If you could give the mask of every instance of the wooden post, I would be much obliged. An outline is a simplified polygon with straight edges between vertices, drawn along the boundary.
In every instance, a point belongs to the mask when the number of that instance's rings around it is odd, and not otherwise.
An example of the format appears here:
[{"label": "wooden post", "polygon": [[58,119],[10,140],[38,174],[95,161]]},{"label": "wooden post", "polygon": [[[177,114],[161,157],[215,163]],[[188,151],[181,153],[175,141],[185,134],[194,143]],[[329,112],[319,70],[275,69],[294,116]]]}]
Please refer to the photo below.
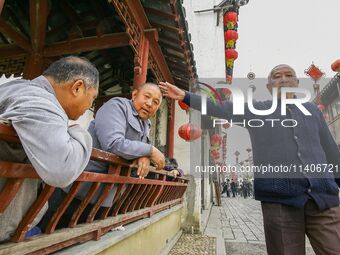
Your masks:
[{"label": "wooden post", "polygon": [[46,30],[47,18],[49,10],[48,1],[46,0],[30,0],[30,23],[31,37],[32,51],[33,51],[31,55],[27,57],[24,70],[23,77],[26,79],[32,79],[38,76],[43,72],[44,66],[43,53],[45,42]]},{"label": "wooden post", "polygon": [[43,71],[44,63],[42,56],[36,53],[32,53],[31,55],[27,56],[23,73],[23,77],[24,79],[28,79],[30,80],[35,78],[40,75]]},{"label": "wooden post", "polygon": [[147,72],[148,67],[149,49],[149,42],[147,38],[143,35],[142,35],[140,44],[139,51],[135,57],[134,78],[133,86],[136,88],[146,82]]},{"label": "wooden post", "polygon": [[5,0],[0,0],[0,16],[2,11],[4,4]]}]

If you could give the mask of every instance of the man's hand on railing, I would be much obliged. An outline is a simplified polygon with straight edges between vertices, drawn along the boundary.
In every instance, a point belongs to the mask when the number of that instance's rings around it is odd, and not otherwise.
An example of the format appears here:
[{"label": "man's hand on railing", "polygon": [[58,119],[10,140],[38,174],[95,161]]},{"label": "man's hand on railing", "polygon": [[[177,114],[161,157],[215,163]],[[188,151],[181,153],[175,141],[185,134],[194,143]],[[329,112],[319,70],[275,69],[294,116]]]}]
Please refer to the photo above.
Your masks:
[{"label": "man's hand on railing", "polygon": [[141,157],[137,159],[137,164],[138,166],[137,173],[140,179],[144,179],[145,175],[146,177],[149,171],[150,161],[151,160],[147,157]]},{"label": "man's hand on railing", "polygon": [[160,170],[164,168],[165,164],[165,158],[163,154],[155,147],[153,146],[152,152],[150,158],[155,164],[157,170]]}]

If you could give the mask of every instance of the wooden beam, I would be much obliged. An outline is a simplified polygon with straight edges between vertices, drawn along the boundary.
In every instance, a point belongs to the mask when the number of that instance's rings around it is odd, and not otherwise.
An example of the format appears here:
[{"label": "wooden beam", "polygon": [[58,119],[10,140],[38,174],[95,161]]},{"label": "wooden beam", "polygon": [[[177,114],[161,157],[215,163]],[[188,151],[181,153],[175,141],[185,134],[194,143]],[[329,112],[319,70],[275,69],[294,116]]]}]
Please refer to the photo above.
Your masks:
[{"label": "wooden beam", "polygon": [[179,73],[172,72],[172,74],[174,78],[175,79],[185,82],[189,82],[189,78],[181,76]]},{"label": "wooden beam", "polygon": [[0,0],[0,15],[1,15],[4,4],[5,0]]},{"label": "wooden beam", "polygon": [[182,53],[184,52],[182,48],[180,48],[168,43],[169,42],[160,41],[159,43],[165,48],[167,48],[177,52]]},{"label": "wooden beam", "polygon": [[101,37],[91,37],[56,43],[45,47],[44,52],[44,56],[46,57],[63,55],[89,51],[96,50],[111,48],[123,47],[129,45],[129,38],[127,33],[115,33],[113,34],[105,35]]},{"label": "wooden beam", "polygon": [[162,41],[166,41],[178,44],[179,45],[181,45],[181,40],[180,42],[179,38],[176,38],[172,36],[169,36],[164,33],[160,33],[160,37]]},{"label": "wooden beam", "polygon": [[178,19],[179,18],[175,15],[170,13],[164,12],[160,10],[152,8],[145,7],[144,10],[145,8],[146,13],[154,15],[160,17],[172,20],[174,20],[174,21]]},{"label": "wooden beam", "polygon": [[43,57],[39,54],[35,52],[31,53],[26,59],[26,60],[23,73],[23,78],[26,79],[30,80],[35,78],[39,76],[43,72],[44,62]]},{"label": "wooden beam", "polygon": [[162,24],[156,22],[152,22],[151,24],[153,27],[161,29],[167,31],[172,32],[178,34],[182,32],[182,30],[176,27]]},{"label": "wooden beam", "polygon": [[145,29],[150,29],[151,27],[151,26],[148,19],[146,15],[143,7],[141,3],[141,1],[131,0],[126,0],[126,4],[127,4],[130,10],[132,15],[136,21],[138,26],[140,27],[142,31]]},{"label": "wooden beam", "polygon": [[9,38],[18,46],[26,51],[26,52],[31,53],[32,51],[30,43],[28,39],[24,37],[21,33],[17,31],[8,23],[2,19],[0,17],[0,32],[4,34],[5,36]]},{"label": "wooden beam", "polygon": [[32,51],[30,55],[26,60],[23,75],[24,79],[32,79],[40,75],[43,71],[44,66],[43,51],[44,46],[45,42],[46,30],[47,18],[49,10],[48,3],[50,1],[44,0],[30,0],[29,5],[30,23],[31,37]]},{"label": "wooden beam", "polygon": [[186,63],[185,65],[185,60],[180,59],[176,59],[168,57],[166,57],[166,59],[168,63],[168,64],[172,64],[177,66],[181,66],[183,68],[187,68]]},{"label": "wooden beam", "polygon": [[4,20],[8,20],[10,16],[11,22],[11,23],[16,29],[16,30],[21,32],[26,38],[30,38],[30,30],[28,26],[24,25],[22,21],[19,17],[24,17],[26,16],[21,8],[14,8],[13,6],[9,5],[5,5],[5,10],[2,16]]},{"label": "wooden beam", "polygon": [[31,40],[33,51],[40,53],[42,52],[45,42],[47,19],[47,18],[49,11],[48,0],[30,0],[30,22],[31,36]]},{"label": "wooden beam", "polygon": [[15,45],[3,45],[5,46],[0,46],[0,57],[1,59],[5,58],[9,58],[13,57],[27,54],[27,52],[23,49]]},{"label": "wooden beam", "polygon": [[180,73],[187,76],[190,76],[189,70],[186,68],[182,68],[179,66],[173,65],[169,65],[170,71],[174,70],[175,71],[177,72],[175,73]]},{"label": "wooden beam", "polygon": [[185,57],[184,54],[180,53],[175,52],[177,53],[175,54],[168,51],[167,50],[164,54],[165,58],[171,58],[175,59],[179,61],[185,61]]},{"label": "wooden beam", "polygon": [[153,56],[156,63],[164,77],[165,80],[173,84],[173,80],[168,66],[165,60],[164,56],[160,47],[158,43],[158,34],[156,29],[148,29],[150,30],[145,30],[145,35],[148,40],[149,40],[150,44],[150,49],[152,56]]},{"label": "wooden beam", "polygon": [[138,53],[135,57],[134,76],[133,84],[134,88],[137,88],[146,82],[148,65],[149,53],[150,44],[148,39],[147,39],[145,35],[144,34],[141,38],[140,47],[138,51]]}]

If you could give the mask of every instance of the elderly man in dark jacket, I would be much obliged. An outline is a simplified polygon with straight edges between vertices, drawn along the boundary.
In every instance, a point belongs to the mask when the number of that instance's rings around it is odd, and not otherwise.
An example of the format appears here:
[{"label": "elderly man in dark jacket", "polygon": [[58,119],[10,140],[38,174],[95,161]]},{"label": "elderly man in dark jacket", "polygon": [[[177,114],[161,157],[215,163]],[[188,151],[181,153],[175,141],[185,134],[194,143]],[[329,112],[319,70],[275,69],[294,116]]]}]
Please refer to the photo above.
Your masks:
[{"label": "elderly man in dark jacket", "polygon": [[[288,119],[294,120],[299,124],[288,128],[280,125],[273,127],[270,122],[259,128],[248,127],[253,149],[254,166],[284,166],[293,169],[289,175],[279,174],[255,175],[254,189],[256,199],[262,201],[265,234],[268,254],[298,254],[305,254],[305,233],[309,238],[312,246],[317,254],[340,254],[340,223],[339,190],[340,180],[339,176],[340,154],[321,113],[314,103],[306,103],[302,105],[312,114],[306,117],[299,108],[294,105],[289,105],[286,116],[280,114],[281,110],[280,106],[266,118],[279,120]],[[293,69],[286,65],[279,65],[270,72],[267,87],[271,93],[275,87],[280,93],[282,87],[298,87],[299,82]],[[208,99],[207,114],[216,117],[239,122],[244,120],[265,118],[251,113],[247,107],[244,115],[233,115],[233,102],[224,102],[222,106],[216,105]],[[164,95],[174,99],[181,100],[196,110],[201,110],[201,100],[200,96],[183,91],[168,83],[161,83],[161,88]],[[271,108],[272,100],[262,102],[253,102],[254,108],[263,110]],[[286,98],[290,99],[296,96],[292,93],[287,93]],[[311,171],[316,168],[321,168],[322,172]]]}]

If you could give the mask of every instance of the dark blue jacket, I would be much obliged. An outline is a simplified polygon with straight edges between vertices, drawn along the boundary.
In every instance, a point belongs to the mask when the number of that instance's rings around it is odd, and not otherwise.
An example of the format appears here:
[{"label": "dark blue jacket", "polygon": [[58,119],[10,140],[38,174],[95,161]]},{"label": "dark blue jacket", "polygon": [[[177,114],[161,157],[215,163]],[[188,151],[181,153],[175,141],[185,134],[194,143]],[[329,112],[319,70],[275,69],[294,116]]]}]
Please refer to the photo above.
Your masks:
[{"label": "dark blue jacket", "polygon": [[[306,201],[310,198],[314,199],[320,210],[337,206],[339,205],[339,195],[340,177],[339,173],[340,163],[340,153],[323,117],[316,105],[312,103],[304,103],[305,108],[313,115],[307,117],[294,105],[289,105],[286,116],[281,116],[281,108],[280,103],[275,112],[267,116],[260,116],[252,114],[245,105],[245,115],[232,115],[233,107],[231,102],[225,101],[221,106],[208,99],[207,106],[207,115],[242,123],[241,126],[246,126],[249,132],[253,150],[253,165],[259,167],[264,166],[286,166],[289,172],[272,174],[255,173],[254,189],[255,193],[255,199],[262,201],[284,204],[300,208],[304,207]],[[186,92],[183,102],[198,110],[201,110],[201,96]],[[272,101],[253,102],[255,109],[262,110],[271,108]],[[294,127],[283,127],[280,122],[285,119],[294,119],[298,125]],[[248,121],[254,119],[262,120],[264,124],[262,127],[251,127],[247,125]],[[254,126],[259,125],[260,121],[250,123]],[[284,125],[294,126],[288,120]],[[275,122],[267,121],[269,119],[279,119]],[[321,173],[316,173],[316,169],[320,169]]]}]

